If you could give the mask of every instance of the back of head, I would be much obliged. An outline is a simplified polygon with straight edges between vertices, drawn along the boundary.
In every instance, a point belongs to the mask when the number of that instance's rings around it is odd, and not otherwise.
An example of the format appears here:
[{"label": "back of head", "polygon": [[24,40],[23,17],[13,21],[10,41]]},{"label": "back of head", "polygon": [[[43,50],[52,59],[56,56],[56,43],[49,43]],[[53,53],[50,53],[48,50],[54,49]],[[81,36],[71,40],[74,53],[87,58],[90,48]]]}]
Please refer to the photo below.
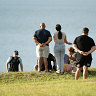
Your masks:
[{"label": "back of head", "polygon": [[58,39],[62,39],[61,25],[59,24],[56,25],[56,30],[59,31],[58,34]]},{"label": "back of head", "polygon": [[16,49],[14,52],[14,55],[19,55],[19,53]]},{"label": "back of head", "polygon": [[72,47],[71,46],[68,50],[73,53],[75,53],[74,49]]},{"label": "back of head", "polygon": [[86,26],[84,29],[83,27],[83,32],[84,34],[88,34],[89,30]]},{"label": "back of head", "polygon": [[44,22],[42,22],[41,24],[40,22],[40,27],[41,29],[45,29],[45,27],[46,27]]}]

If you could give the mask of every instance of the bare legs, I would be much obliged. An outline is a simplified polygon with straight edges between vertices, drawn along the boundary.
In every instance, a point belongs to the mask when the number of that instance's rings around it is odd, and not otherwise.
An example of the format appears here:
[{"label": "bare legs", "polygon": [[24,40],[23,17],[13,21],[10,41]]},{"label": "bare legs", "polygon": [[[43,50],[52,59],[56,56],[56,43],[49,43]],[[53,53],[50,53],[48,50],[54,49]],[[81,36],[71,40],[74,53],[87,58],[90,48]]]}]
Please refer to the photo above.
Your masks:
[{"label": "bare legs", "polygon": [[81,70],[83,69],[83,79],[87,79],[88,73],[88,67],[87,66],[83,66],[83,68],[81,67],[82,68],[77,68],[77,70],[75,74],[75,80],[79,80],[78,79],[80,75]]},{"label": "bare legs", "polygon": [[47,58],[43,57],[45,58],[43,58],[45,67],[45,71],[48,72],[48,63]]},{"label": "bare legs", "polygon": [[80,71],[81,73],[82,68],[77,68],[77,70],[75,74],[75,80],[79,80],[78,79],[80,75]]},{"label": "bare legs", "polygon": [[38,60],[38,70],[40,73],[41,69],[41,65],[44,59],[45,71],[48,72],[48,65],[47,58],[43,57],[39,57]]},{"label": "bare legs", "polygon": [[38,59],[38,70],[40,73],[41,69],[41,64],[43,59],[44,58],[40,57]]},{"label": "bare legs", "polygon": [[88,67],[84,66],[83,67],[83,79],[87,79],[88,73]]}]

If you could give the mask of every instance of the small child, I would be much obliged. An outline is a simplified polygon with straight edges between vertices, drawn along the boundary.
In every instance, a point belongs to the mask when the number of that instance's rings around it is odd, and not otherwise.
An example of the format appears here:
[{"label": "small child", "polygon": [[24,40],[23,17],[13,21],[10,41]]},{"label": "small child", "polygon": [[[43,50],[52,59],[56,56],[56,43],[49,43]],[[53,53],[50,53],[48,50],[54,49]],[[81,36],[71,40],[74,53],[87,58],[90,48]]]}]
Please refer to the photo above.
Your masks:
[{"label": "small child", "polygon": [[75,73],[76,72],[76,68],[74,64],[74,62],[76,59],[76,53],[72,47],[71,46],[68,50],[69,56],[67,54],[67,61],[66,65],[64,64],[65,65],[64,68],[64,72],[70,72],[72,69],[72,73]]}]

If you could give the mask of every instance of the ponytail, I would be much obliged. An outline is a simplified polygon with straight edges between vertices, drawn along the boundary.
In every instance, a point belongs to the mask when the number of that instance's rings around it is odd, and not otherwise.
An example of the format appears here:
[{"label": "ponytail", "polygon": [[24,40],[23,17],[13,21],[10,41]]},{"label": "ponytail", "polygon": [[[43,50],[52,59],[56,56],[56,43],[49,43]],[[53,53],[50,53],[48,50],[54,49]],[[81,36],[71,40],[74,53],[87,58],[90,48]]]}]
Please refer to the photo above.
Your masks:
[{"label": "ponytail", "polygon": [[58,39],[62,39],[62,32],[60,30],[58,33]]},{"label": "ponytail", "polygon": [[56,30],[59,31],[58,34],[58,39],[62,39],[61,25],[59,24],[56,25]]}]

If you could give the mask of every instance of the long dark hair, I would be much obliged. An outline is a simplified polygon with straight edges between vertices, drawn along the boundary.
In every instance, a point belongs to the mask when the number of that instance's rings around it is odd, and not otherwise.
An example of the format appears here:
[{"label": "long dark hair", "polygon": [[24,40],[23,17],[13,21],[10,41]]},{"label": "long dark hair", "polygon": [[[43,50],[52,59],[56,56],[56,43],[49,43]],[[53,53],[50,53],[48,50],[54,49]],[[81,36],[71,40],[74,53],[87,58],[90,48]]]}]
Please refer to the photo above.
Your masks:
[{"label": "long dark hair", "polygon": [[59,31],[58,34],[58,39],[62,39],[61,25],[59,24],[56,25],[56,30]]}]

